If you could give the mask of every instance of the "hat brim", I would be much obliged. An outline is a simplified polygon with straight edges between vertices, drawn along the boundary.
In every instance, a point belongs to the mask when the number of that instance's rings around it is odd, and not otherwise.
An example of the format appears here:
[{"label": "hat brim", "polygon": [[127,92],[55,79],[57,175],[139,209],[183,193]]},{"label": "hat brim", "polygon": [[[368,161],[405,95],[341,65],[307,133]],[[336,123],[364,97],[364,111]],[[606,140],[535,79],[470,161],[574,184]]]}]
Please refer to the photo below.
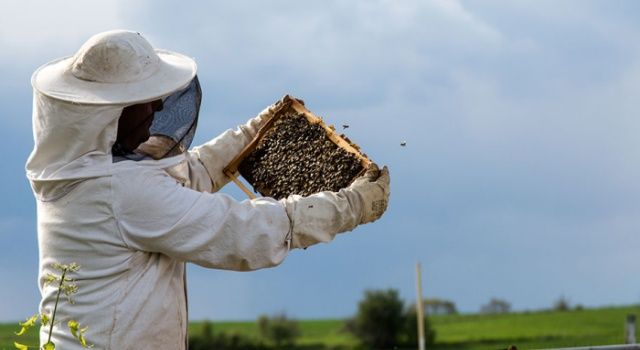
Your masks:
[{"label": "hat brim", "polygon": [[76,78],[70,71],[72,56],[55,60],[42,66],[35,71],[31,80],[32,86],[39,92],[54,98],[80,104],[130,104],[147,102],[166,96],[188,85],[191,80],[195,77],[197,68],[194,60],[181,54],[165,50],[155,49],[160,59],[160,64],[156,72],[142,81],[123,83],[105,83],[93,82]]}]

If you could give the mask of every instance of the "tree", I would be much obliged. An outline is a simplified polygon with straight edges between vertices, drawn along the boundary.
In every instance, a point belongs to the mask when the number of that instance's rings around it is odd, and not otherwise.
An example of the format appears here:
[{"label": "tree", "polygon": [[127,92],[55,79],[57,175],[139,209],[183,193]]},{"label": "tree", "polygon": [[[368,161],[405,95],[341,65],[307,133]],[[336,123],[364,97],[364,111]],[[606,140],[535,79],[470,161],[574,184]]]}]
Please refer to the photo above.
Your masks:
[{"label": "tree", "polygon": [[427,315],[444,315],[457,314],[457,309],[454,302],[446,299],[431,298],[431,299],[424,299],[425,310]]},{"label": "tree", "polygon": [[510,312],[511,306],[506,300],[496,298],[492,298],[489,302],[481,307],[480,313],[489,314],[493,314],[506,313]]},{"label": "tree", "polygon": [[212,349],[221,350],[266,350],[270,348],[267,345],[256,341],[246,335],[231,333],[218,332],[214,333],[212,322],[207,320],[203,323],[201,331],[199,335],[193,335],[189,337],[189,344],[188,348],[191,350],[208,350]]},{"label": "tree", "polygon": [[567,311],[571,309],[569,300],[565,297],[561,296],[554,302],[553,306],[553,310],[558,311]]},{"label": "tree", "polygon": [[258,320],[258,326],[261,336],[267,339],[277,348],[292,347],[295,343],[296,338],[300,336],[300,332],[297,321],[294,320],[287,317],[285,313],[281,313],[271,317],[265,315],[261,315]]},{"label": "tree", "polygon": [[[418,344],[418,336],[417,313],[415,305],[410,305],[405,312],[405,325],[402,334],[402,343],[404,347],[413,348]],[[425,344],[428,349],[435,341],[436,333],[432,326],[429,317],[424,317],[424,326]]]},{"label": "tree", "polygon": [[359,302],[357,314],[347,322],[347,330],[356,336],[361,342],[365,346],[370,349],[383,349],[392,348],[398,344],[400,335],[403,330],[406,326],[405,321],[405,316],[403,313],[404,303],[398,296],[397,290],[393,289],[386,290],[371,290],[365,291],[365,295],[363,300]]}]

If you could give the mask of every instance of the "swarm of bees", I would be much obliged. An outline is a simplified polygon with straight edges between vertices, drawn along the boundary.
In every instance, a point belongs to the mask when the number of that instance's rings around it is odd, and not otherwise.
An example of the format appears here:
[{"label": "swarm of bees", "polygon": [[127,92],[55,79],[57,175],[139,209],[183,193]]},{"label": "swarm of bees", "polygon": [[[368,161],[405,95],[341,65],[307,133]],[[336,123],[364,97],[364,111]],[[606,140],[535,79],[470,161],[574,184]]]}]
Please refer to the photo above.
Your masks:
[{"label": "swarm of bees", "polygon": [[321,191],[337,191],[349,185],[354,178],[364,169],[360,160],[353,154],[339,147],[327,137],[326,131],[319,125],[310,123],[303,115],[288,114],[279,118],[261,140],[256,147],[240,164],[238,168],[241,175],[262,195],[279,199],[295,194],[306,196]]}]

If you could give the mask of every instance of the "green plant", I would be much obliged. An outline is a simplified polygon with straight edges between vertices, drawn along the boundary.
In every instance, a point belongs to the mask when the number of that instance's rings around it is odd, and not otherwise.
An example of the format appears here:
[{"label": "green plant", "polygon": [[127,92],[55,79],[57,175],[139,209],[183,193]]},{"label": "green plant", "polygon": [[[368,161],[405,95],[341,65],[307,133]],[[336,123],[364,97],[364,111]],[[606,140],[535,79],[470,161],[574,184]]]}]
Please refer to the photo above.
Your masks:
[{"label": "green plant", "polygon": [[365,297],[359,304],[356,316],[347,322],[347,330],[359,338],[362,344],[370,349],[385,349],[392,348],[399,344],[399,338],[405,324],[405,318],[403,312],[404,306],[404,302],[399,298],[397,290],[391,289],[386,290],[374,290],[365,291]]},{"label": "green plant", "polygon": [[261,315],[258,320],[258,326],[261,336],[269,340],[276,348],[291,347],[295,344],[296,337],[299,337],[300,333],[299,327],[297,321],[289,318],[283,313],[270,317],[265,315]]},{"label": "green plant", "polygon": [[454,302],[449,300],[436,298],[430,298],[428,299],[424,299],[424,304],[426,313],[432,315],[446,315],[457,314],[458,312]]},{"label": "green plant", "polygon": [[552,309],[555,311],[569,311],[571,308],[569,300],[564,296],[560,296],[554,303]]},{"label": "green plant", "polygon": [[511,304],[503,299],[496,298],[492,298],[489,302],[481,307],[480,313],[485,314],[500,314],[509,313],[511,310]]},{"label": "green plant", "polygon": [[[401,343],[404,347],[411,348],[415,347],[419,343],[418,326],[418,318],[415,303],[407,308],[404,315],[405,321],[403,329],[401,333]],[[425,316],[424,319],[424,330],[425,344],[429,349],[435,342],[436,333],[432,325],[430,318]]]},{"label": "green plant", "polygon": [[[55,350],[55,345],[51,340],[53,328],[56,324],[56,316],[61,293],[66,296],[69,303],[73,303],[72,295],[78,292],[78,288],[74,279],[68,276],[71,273],[77,272],[80,267],[77,263],[66,264],[54,263],[50,266],[55,270],[60,271],[60,275],[50,273],[46,275],[44,285],[57,284],[57,290],[55,303],[53,312],[49,315],[43,312],[36,314],[29,318],[24,322],[19,323],[21,329],[15,333],[18,336],[25,335],[38,321],[42,327],[49,327],[47,342],[40,348],[43,350]],[[85,336],[88,327],[82,328],[77,321],[70,319],[67,323],[69,330],[74,338],[84,347],[92,347],[92,345],[88,345]],[[14,342],[15,349],[26,350],[30,348],[38,348],[38,345],[26,345],[18,342]]]},{"label": "green plant", "polygon": [[266,350],[268,347],[259,342],[257,342],[245,335],[234,333],[219,332],[215,335],[213,331],[213,324],[209,321],[204,321],[200,334],[189,338],[189,349],[194,350],[208,350],[212,349],[223,350]]}]

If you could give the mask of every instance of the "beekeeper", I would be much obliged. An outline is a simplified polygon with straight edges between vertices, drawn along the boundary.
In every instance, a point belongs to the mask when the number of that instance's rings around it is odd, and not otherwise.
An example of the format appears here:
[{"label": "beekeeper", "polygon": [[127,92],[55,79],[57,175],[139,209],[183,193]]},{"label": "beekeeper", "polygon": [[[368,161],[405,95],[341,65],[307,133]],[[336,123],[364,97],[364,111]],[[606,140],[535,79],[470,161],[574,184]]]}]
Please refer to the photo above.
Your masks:
[{"label": "beekeeper", "polygon": [[[378,219],[386,209],[389,195],[389,171],[374,166],[350,186],[337,192],[322,192],[306,197],[295,195],[280,201],[270,198],[238,201],[225,194],[215,193],[230,180],[221,171],[250,141],[277,104],[269,107],[237,129],[227,131],[205,144],[188,151],[195,130],[201,98],[194,60],[178,53],[153,48],[139,33],[119,30],[101,33],[92,37],[73,55],[44,64],[31,76],[34,92],[33,115],[34,148],[25,166],[37,203],[39,258],[39,285],[42,296],[40,311],[51,315],[54,306],[56,286],[43,284],[52,263],[77,263],[82,267],[75,275],[79,289],[73,305],[61,298],[56,317],[62,323],[53,328],[52,340],[59,349],[72,350],[80,347],[63,325],[70,317],[89,327],[85,337],[98,349],[185,349],[187,342],[187,319],[185,263],[191,262],[205,267],[243,271],[275,266],[281,263],[290,250],[332,240],[336,234]],[[45,343],[48,329],[42,328],[40,340]]]}]

